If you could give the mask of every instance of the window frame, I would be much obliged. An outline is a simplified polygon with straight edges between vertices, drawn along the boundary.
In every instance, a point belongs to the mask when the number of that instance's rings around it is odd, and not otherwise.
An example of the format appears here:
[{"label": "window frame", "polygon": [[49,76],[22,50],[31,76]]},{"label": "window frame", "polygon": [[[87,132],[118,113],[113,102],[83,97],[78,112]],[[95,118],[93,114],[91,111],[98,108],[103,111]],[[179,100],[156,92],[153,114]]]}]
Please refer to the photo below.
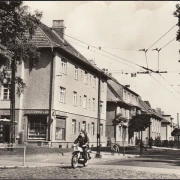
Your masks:
[{"label": "window frame", "polygon": [[[71,131],[72,130],[71,132],[73,135],[76,134],[76,120],[74,119],[72,119],[72,124],[71,129],[72,127]],[[73,126],[74,124],[74,128]]]},{"label": "window frame", "polygon": [[67,75],[67,60],[63,59],[61,61],[61,73],[65,75]]},{"label": "window frame", "polygon": [[77,92],[75,91],[73,91],[73,106],[77,107]]},{"label": "window frame", "polygon": [[[60,87],[59,98],[59,102],[62,103],[66,104],[65,103],[66,97],[66,88],[65,88],[61,86]],[[61,92],[62,94],[62,99],[61,96]],[[62,91],[63,90],[65,91]],[[61,102],[61,100],[62,100],[62,101]]]},{"label": "window frame", "polygon": [[78,81],[78,66],[75,66],[74,73],[74,79]]},{"label": "window frame", "polygon": [[[11,84],[2,84],[2,88],[1,91],[2,93],[1,100],[6,100],[4,101],[8,100],[6,101],[10,100],[11,90]],[[6,97],[7,95],[7,98],[3,98],[5,97],[4,93],[5,95],[5,90],[7,90],[6,94],[7,93]],[[6,86],[8,87],[5,87]]]},{"label": "window frame", "polygon": [[[87,95],[84,95],[83,102],[83,108],[86,109],[87,109]],[[86,98],[86,102],[85,100]],[[85,101],[85,102],[84,103],[84,101]]]}]

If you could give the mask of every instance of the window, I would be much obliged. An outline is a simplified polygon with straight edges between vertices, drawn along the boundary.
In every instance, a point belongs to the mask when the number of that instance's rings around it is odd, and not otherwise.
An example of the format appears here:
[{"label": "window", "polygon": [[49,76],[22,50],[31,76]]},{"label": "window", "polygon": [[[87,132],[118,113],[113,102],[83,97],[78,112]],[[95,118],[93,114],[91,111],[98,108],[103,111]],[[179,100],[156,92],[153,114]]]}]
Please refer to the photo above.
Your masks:
[{"label": "window", "polygon": [[83,121],[82,126],[82,130],[86,131],[86,123],[87,122]]},{"label": "window", "polygon": [[46,138],[47,122],[47,117],[45,116],[28,116],[28,139],[41,139],[45,140]]},{"label": "window", "polygon": [[74,79],[77,80],[78,80],[78,68],[79,67],[75,66],[74,75]]},{"label": "window", "polygon": [[96,76],[94,76],[94,81],[93,85],[96,89]]},{"label": "window", "polygon": [[84,95],[83,104],[83,108],[86,109],[87,107],[87,97],[88,96]]},{"label": "window", "polygon": [[81,69],[81,82],[83,78],[83,73]]},{"label": "window", "polygon": [[128,102],[130,102],[130,94],[129,92],[127,98]]},{"label": "window", "polygon": [[88,134],[90,131],[90,124],[88,122]]},{"label": "window", "polygon": [[60,87],[60,93],[59,100],[61,103],[65,103],[65,93],[66,89],[62,87]]},{"label": "window", "polygon": [[119,136],[122,137],[122,128],[123,127],[119,126]]},{"label": "window", "polygon": [[93,98],[93,105],[92,110],[95,111],[95,98]]},{"label": "window", "polygon": [[89,82],[90,80],[89,84],[90,83],[91,86],[91,76],[90,74]]},{"label": "window", "polygon": [[116,114],[117,114],[121,113],[121,109],[118,105],[116,112]]},{"label": "window", "polygon": [[84,79],[84,83],[87,84],[88,84],[88,74],[85,70]]},{"label": "window", "polygon": [[126,91],[124,91],[124,100],[126,100]]},{"label": "window", "polygon": [[81,101],[81,95],[80,98],[80,107],[82,102]]},{"label": "window", "polygon": [[73,92],[73,106],[77,106],[77,92]]},{"label": "window", "polygon": [[73,119],[72,122],[72,134],[76,134],[76,120]]},{"label": "window", "polygon": [[101,90],[103,93],[104,89],[104,82],[102,80],[101,85]]},{"label": "window", "polygon": [[100,104],[100,112],[103,113],[103,101],[101,101]]},{"label": "window", "polygon": [[66,60],[62,60],[61,65],[61,70],[62,74],[67,74],[67,61]]},{"label": "window", "polygon": [[81,130],[81,123],[79,121],[79,133]]},{"label": "window", "polygon": [[91,108],[90,99],[89,100],[89,108]]},{"label": "window", "polygon": [[58,140],[65,140],[65,129],[66,123],[65,119],[61,118],[56,118],[56,126],[55,139]]},{"label": "window", "polygon": [[126,110],[126,116],[128,120],[129,118],[129,110]]},{"label": "window", "polygon": [[100,124],[100,133],[102,137],[103,135],[103,124]]},{"label": "window", "polygon": [[94,123],[91,123],[91,135],[94,135]]},{"label": "window", "polygon": [[2,88],[2,99],[5,100],[10,100],[10,93],[11,85],[9,84],[5,84],[7,85],[3,85]]}]

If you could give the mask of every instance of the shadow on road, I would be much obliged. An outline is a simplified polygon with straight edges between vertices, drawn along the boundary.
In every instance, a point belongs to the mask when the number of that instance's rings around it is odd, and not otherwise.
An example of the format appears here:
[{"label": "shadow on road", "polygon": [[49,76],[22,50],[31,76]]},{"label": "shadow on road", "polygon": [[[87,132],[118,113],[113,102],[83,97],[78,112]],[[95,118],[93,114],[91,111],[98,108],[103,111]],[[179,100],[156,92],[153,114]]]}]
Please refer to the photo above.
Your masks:
[{"label": "shadow on road", "polygon": [[112,162],[101,162],[97,164],[115,165],[121,165],[132,166],[149,167],[169,168],[171,169],[176,167],[176,169],[180,169],[180,150],[175,151],[171,150],[158,151],[148,150],[149,151],[144,151],[142,155],[138,157],[134,157],[125,159],[118,160],[118,159]]},{"label": "shadow on road", "polygon": [[[72,166],[62,166],[59,168],[66,169],[73,169]],[[77,168],[83,168],[83,166],[77,166]]]}]

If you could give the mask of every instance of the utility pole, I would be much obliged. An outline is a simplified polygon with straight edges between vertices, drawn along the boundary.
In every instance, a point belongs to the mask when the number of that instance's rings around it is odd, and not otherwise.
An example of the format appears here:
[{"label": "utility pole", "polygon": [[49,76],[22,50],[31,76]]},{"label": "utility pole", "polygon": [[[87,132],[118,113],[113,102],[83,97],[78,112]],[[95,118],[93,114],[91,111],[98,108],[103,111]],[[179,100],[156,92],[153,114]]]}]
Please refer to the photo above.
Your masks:
[{"label": "utility pole", "polygon": [[[179,128],[179,113],[177,113],[177,120],[178,130]],[[178,135],[178,150],[179,148],[179,133]]]},{"label": "utility pole", "polygon": [[97,119],[97,152],[95,157],[97,158],[101,158],[102,156],[100,153],[100,113],[101,115],[100,108],[101,94],[101,73],[99,74],[98,83],[98,112],[97,116],[98,114]]},{"label": "utility pole", "polygon": [[15,142],[15,80],[16,64],[16,60],[14,59],[12,59],[11,66],[11,71],[12,75],[11,76],[11,86],[10,93],[11,91],[10,96],[10,109],[11,123],[12,121],[11,125],[11,128],[10,133],[11,139],[10,143],[12,143],[12,146]]}]

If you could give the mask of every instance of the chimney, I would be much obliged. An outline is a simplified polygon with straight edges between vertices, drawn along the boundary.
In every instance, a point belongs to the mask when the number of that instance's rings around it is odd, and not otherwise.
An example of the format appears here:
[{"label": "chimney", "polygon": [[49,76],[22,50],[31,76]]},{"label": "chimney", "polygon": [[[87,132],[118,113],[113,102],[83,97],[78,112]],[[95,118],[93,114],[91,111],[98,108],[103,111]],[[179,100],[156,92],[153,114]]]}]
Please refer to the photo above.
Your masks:
[{"label": "chimney", "polygon": [[65,27],[64,24],[64,20],[53,20],[53,24],[52,29],[56,31],[56,34],[57,32],[59,36],[63,39],[64,39],[64,31]]},{"label": "chimney", "polygon": [[92,64],[96,66],[95,60],[91,59],[88,61]]},{"label": "chimney", "polygon": [[108,69],[105,69],[105,73],[108,74]]},{"label": "chimney", "polygon": [[161,108],[156,108],[156,110],[160,115],[161,113]]},{"label": "chimney", "polygon": [[105,72],[105,69],[104,68],[101,70]]}]

